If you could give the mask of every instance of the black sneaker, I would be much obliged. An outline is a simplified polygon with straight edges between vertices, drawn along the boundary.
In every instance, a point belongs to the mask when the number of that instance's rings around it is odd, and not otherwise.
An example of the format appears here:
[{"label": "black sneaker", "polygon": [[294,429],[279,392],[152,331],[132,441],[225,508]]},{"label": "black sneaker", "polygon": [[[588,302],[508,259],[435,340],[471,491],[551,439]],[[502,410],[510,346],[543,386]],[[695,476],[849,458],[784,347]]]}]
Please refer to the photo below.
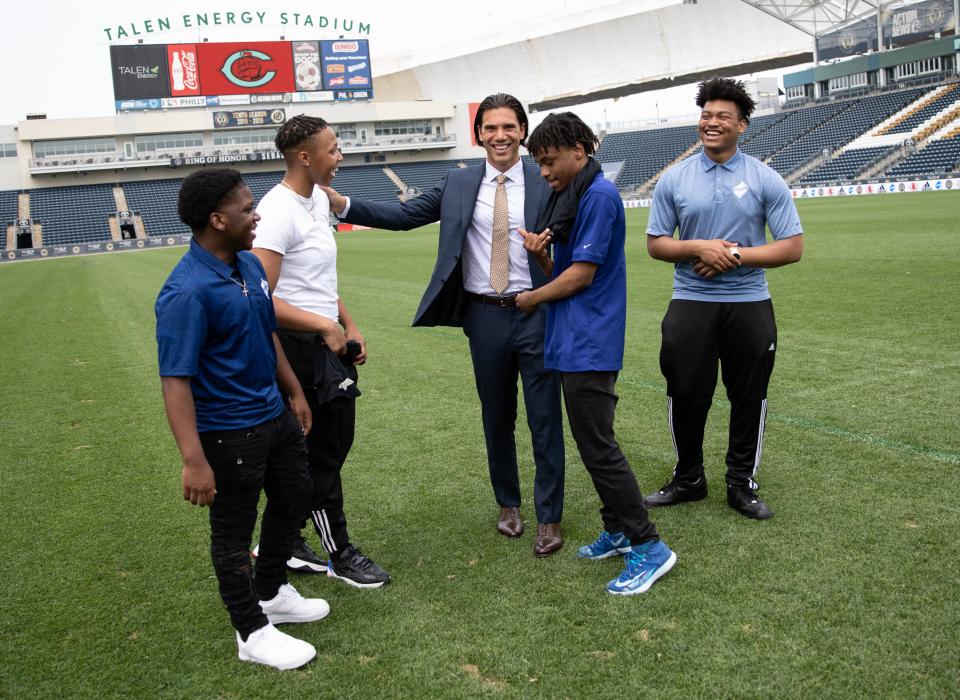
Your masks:
[{"label": "black sneaker", "polygon": [[660,490],[644,498],[644,504],[648,507],[670,506],[683,502],[699,501],[705,498],[708,493],[706,478],[701,475],[696,481],[689,483],[680,481],[672,477]]},{"label": "black sneaker", "polygon": [[[291,553],[291,557],[287,560],[286,565],[289,570],[304,573],[323,573],[328,571],[327,562],[319,557],[307,544],[301,535],[298,535]],[[259,544],[253,550],[251,554],[254,559],[258,558],[259,548]]]},{"label": "black sneaker", "polygon": [[331,558],[328,567],[327,575],[343,581],[349,585],[359,588],[378,588],[391,581],[389,574],[367,557],[357,548],[349,544],[336,559]]},{"label": "black sneaker", "polygon": [[328,571],[328,563],[312,550],[312,548],[307,544],[302,535],[298,534],[294,542],[290,557],[287,561],[286,565],[289,570],[305,573],[323,573]]},{"label": "black sneaker", "polygon": [[773,514],[767,505],[757,497],[756,492],[745,486],[738,486],[728,485],[727,492],[727,501],[729,506],[746,516],[755,519],[762,520],[770,518]]}]

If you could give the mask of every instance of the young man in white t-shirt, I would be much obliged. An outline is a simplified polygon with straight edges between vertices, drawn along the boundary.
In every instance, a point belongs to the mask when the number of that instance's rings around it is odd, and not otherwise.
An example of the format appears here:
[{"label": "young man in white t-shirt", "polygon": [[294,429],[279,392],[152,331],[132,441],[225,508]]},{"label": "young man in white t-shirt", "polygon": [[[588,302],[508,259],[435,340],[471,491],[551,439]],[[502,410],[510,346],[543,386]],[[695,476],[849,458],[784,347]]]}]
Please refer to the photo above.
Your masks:
[{"label": "young man in white t-shirt", "polygon": [[299,115],[290,119],[279,129],[274,143],[285,158],[286,170],[283,180],[266,194],[256,208],[261,218],[253,251],[262,262],[272,288],[281,344],[306,394],[316,428],[308,435],[307,444],[313,491],[309,514],[330,560],[326,564],[299,536],[287,565],[295,570],[328,574],[358,588],[377,588],[390,581],[390,576],[350,542],[344,511],[340,471],[354,440],[357,366],[366,360],[366,343],[339,294],[336,267],[337,247],[329,221],[329,198],[317,185],[329,186],[342,159],[335,133],[324,119]]}]

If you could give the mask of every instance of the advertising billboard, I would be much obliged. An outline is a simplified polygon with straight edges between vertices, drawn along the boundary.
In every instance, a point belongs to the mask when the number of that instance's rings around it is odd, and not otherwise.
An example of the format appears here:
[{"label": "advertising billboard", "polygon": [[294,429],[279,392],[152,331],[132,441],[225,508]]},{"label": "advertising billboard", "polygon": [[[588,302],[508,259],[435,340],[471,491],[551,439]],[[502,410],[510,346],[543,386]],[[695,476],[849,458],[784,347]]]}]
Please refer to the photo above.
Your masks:
[{"label": "advertising billboard", "polygon": [[[884,49],[896,48],[924,41],[953,33],[954,14],[951,0],[922,0],[924,1],[893,9],[885,8],[880,15]],[[877,15],[872,15],[840,29],[817,37],[818,56],[821,61],[857,55],[879,50],[877,32]]]},{"label": "advertising billboard", "polygon": [[167,53],[165,45],[131,45],[129,46],[111,46],[110,51],[115,99],[119,101],[170,97],[168,78]]},{"label": "advertising billboard", "polygon": [[198,45],[201,89],[205,95],[220,95],[294,92],[293,60],[290,42],[282,42],[207,43]]},{"label": "advertising billboard", "polygon": [[253,104],[373,99],[368,40],[339,40],[250,42],[114,46],[110,48],[117,111],[245,105]]},{"label": "advertising billboard", "polygon": [[171,97],[196,96],[201,95],[200,84],[199,64],[196,44],[174,44],[167,46],[167,62],[170,79],[170,93]]},{"label": "advertising billboard", "polygon": [[299,41],[293,43],[293,54],[296,89],[301,92],[309,92],[322,90],[322,72],[320,48],[318,41]]},{"label": "advertising billboard", "polygon": [[285,111],[281,109],[264,109],[260,110],[247,110],[217,111],[213,113],[214,128],[228,128],[247,127],[271,125],[275,126],[285,123]]},{"label": "advertising billboard", "polygon": [[323,89],[342,91],[368,91],[372,89],[372,77],[369,53],[369,42],[365,40],[347,40],[342,39],[331,41],[319,41],[323,70]]}]

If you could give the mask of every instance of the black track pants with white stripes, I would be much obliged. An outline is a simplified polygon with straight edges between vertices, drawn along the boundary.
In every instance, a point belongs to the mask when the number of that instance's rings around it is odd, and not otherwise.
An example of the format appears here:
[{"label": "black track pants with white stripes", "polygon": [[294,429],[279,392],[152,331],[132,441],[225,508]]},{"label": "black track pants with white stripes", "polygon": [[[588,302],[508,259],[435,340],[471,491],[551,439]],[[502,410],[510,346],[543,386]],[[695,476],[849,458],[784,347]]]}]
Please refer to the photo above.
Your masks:
[{"label": "black track pants with white stripes", "polygon": [[756,302],[712,302],[672,300],[662,323],[661,370],[667,382],[668,418],[677,459],[674,476],[685,482],[696,482],[704,473],[703,450],[704,429],[717,381],[718,364],[731,406],[726,479],[728,484],[757,488],[755,478],[762,454],[763,433],[767,404],[767,391],[775,360],[778,333],[770,299]]}]

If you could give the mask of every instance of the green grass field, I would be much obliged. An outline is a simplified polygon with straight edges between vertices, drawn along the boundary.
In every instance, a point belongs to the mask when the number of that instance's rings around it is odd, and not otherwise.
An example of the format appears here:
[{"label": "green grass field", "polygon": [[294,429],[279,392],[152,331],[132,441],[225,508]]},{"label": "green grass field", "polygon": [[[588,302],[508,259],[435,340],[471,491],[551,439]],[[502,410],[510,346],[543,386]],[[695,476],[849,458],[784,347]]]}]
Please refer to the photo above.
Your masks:
[{"label": "green grass field", "polygon": [[[357,443],[344,471],[352,538],[394,575],[394,583],[381,591],[358,591],[325,577],[292,576],[302,594],[327,598],[333,610],[327,620],[287,630],[315,644],[319,658],[303,670],[284,673],[241,663],[209,562],[207,513],[180,500],[178,454],[165,422],[156,371],[153,302],[182,249],[0,265],[0,508],[3,514],[0,697],[366,698],[375,697],[948,697],[960,693],[960,274],[960,192],[800,201],[807,248],[800,264],[769,273],[780,338],[759,482],[776,516],[767,522],[748,521],[726,506],[722,484],[728,405],[718,390],[705,445],[712,490],[707,501],[653,512],[658,528],[680,558],[673,571],[644,596],[607,596],[602,585],[619,571],[620,561],[577,562],[572,553],[600,529],[597,498],[569,437],[564,550],[545,561],[533,558],[531,527],[520,541],[507,541],[495,532],[496,509],[486,471],[479,412],[465,339],[458,329],[408,327],[434,262],[436,226],[408,233],[358,232],[340,236],[341,292],[368,339],[370,360],[362,371]],[[659,324],[671,293],[671,267],[646,257],[643,210],[628,211],[629,312],[626,363],[619,382],[618,436],[645,492],[660,486],[673,468],[662,380],[658,370]],[[530,437],[521,416],[518,436],[527,520],[533,519]]]}]

